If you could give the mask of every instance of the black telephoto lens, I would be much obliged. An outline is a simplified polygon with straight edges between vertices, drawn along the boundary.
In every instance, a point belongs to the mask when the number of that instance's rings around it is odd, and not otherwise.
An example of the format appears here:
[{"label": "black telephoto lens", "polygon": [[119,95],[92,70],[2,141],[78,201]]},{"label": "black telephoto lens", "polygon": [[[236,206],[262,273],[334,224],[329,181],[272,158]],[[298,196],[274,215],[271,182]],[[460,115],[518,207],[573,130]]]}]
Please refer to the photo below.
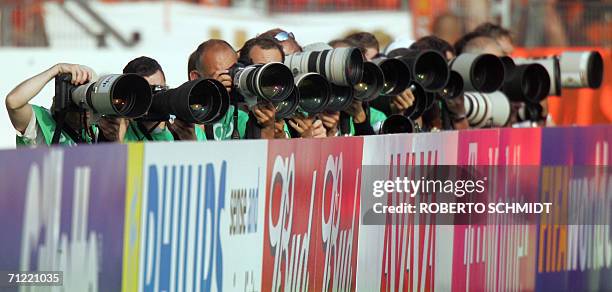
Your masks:
[{"label": "black telephoto lens", "polygon": [[426,110],[429,103],[428,98],[429,98],[427,94],[423,88],[417,83],[412,83],[409,87],[414,97],[414,101],[411,107],[405,110],[404,115],[412,119],[416,119],[422,115]]},{"label": "black telephoto lens", "polygon": [[535,63],[533,64],[521,65],[515,66],[511,71],[507,72],[506,79],[502,88],[502,92],[512,101],[519,102],[524,102],[537,103],[546,98],[549,94],[551,82],[547,70],[542,65]]},{"label": "black telephoto lens", "polygon": [[449,69],[445,59],[440,53],[432,50],[405,50],[403,54],[404,55],[398,58],[407,64],[412,74],[412,79],[418,83],[427,91],[438,91],[444,88],[448,82],[449,74]]},{"label": "black telephoto lens", "polygon": [[331,97],[330,101],[327,106],[326,111],[335,112],[340,111],[344,111],[351,104],[354,99],[354,91],[351,87],[339,86],[332,84],[331,91]]},{"label": "black telephoto lens", "polygon": [[415,125],[413,121],[409,118],[403,115],[396,114],[390,116],[385,120],[381,126],[380,134],[385,134],[409,133],[412,133],[415,131]]},{"label": "black telephoto lens", "polygon": [[378,97],[382,91],[384,86],[384,78],[383,73],[379,66],[374,63],[370,62],[365,62],[363,69],[363,76],[362,80],[353,86],[355,99],[362,101],[370,101]]},{"label": "black telephoto lens", "polygon": [[291,95],[286,99],[280,102],[274,104],[276,109],[275,118],[278,120],[284,119],[293,116],[296,110],[298,109],[300,101],[299,92],[297,87],[295,87]]},{"label": "black telephoto lens", "polygon": [[384,79],[384,83],[381,95],[392,96],[398,95],[405,90],[408,86],[411,80],[411,74],[407,64],[398,59],[392,58],[387,58],[383,57],[372,60],[372,62],[376,64],[380,67],[383,72]]},{"label": "black telephoto lens", "polygon": [[442,99],[453,99],[463,94],[463,89],[464,83],[463,79],[460,74],[451,70],[449,80],[446,87],[441,90],[439,94]]},{"label": "black telephoto lens", "polygon": [[305,73],[307,74],[302,74],[295,77],[295,86],[297,87],[299,94],[299,106],[302,111],[309,113],[319,113],[325,110],[331,98],[331,85],[324,77],[316,73]]},{"label": "black telephoto lens", "polygon": [[177,118],[189,123],[208,124],[217,120],[226,114],[229,106],[229,96],[224,86],[219,81],[212,79],[199,79],[186,82],[177,88],[160,91],[153,96],[153,103],[150,110],[151,116],[159,116],[165,119],[170,115],[175,115]]}]

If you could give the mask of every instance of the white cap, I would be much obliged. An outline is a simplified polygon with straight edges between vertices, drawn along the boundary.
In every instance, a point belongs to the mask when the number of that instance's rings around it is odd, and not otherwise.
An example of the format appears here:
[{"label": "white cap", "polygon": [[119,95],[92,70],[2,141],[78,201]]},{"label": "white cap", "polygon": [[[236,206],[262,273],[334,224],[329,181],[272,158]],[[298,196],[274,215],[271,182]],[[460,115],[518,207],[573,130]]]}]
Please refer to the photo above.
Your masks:
[{"label": "white cap", "polygon": [[384,51],[385,55],[389,54],[392,51],[399,48],[408,48],[415,42],[413,39],[406,37],[399,37],[389,44]]}]

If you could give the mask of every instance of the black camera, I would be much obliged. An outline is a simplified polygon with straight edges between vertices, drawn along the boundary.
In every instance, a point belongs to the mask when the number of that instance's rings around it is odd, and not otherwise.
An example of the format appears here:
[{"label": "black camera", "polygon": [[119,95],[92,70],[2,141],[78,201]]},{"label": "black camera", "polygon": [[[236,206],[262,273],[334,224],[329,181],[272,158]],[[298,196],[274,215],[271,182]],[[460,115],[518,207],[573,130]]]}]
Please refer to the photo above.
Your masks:
[{"label": "black camera", "polygon": [[213,79],[199,79],[186,82],[177,88],[171,89],[164,87],[156,86],[152,86],[153,96],[153,102],[148,114],[141,119],[146,120],[152,120],[159,121],[168,120],[172,114],[179,119],[190,123],[203,124],[211,124],[216,122],[223,118],[227,112],[230,104],[229,95],[222,83]]}]

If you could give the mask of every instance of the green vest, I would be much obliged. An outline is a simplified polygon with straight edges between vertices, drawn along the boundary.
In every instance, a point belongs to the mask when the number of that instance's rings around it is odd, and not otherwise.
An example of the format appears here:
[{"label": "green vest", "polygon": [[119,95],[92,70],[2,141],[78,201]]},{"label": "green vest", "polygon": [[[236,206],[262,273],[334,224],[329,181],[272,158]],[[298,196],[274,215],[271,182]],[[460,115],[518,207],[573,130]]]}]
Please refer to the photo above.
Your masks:
[{"label": "green vest", "polygon": [[[42,133],[46,145],[51,145],[56,126],[56,123],[51,114],[49,110],[40,106],[32,105],[32,110],[36,120],[38,127]],[[77,145],[74,141],[69,135],[62,131],[60,136],[59,143],[61,145]],[[25,137],[16,136],[16,142],[17,146],[27,146],[34,145],[35,141],[31,141]],[[82,131],[81,134],[83,138],[87,143],[91,143],[91,138]],[[93,125],[92,125],[94,132],[97,132],[97,128]]]},{"label": "green vest", "polygon": [[[232,136],[233,128],[234,130],[234,107],[230,106],[225,116],[218,122],[212,125],[214,134],[215,140],[230,140]],[[238,132],[241,138],[245,138],[246,125],[249,118],[248,113],[238,109]],[[195,130],[197,141],[205,141],[207,140],[205,132],[200,126],[196,125]]]},{"label": "green vest", "polygon": [[[124,138],[124,142],[148,141],[146,137],[138,127],[136,122],[130,121],[126,132]],[[150,134],[153,141],[174,141],[174,137],[167,127],[161,131],[154,131]]]},{"label": "green vest", "polygon": [[[383,112],[371,107],[370,106],[370,111],[369,120],[371,125],[374,129],[375,133],[380,126],[385,119],[386,121],[386,116]],[[349,126],[350,124],[350,131],[349,136],[354,136],[355,134],[355,130],[354,126],[353,117],[350,117]]]}]

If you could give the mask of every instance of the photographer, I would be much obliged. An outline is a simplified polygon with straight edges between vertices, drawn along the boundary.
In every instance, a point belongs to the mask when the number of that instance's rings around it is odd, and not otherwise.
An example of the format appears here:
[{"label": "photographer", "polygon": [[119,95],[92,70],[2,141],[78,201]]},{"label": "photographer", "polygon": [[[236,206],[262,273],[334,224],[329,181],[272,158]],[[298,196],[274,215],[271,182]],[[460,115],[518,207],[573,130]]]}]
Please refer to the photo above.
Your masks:
[{"label": "photographer", "polygon": [[[464,96],[461,95],[453,99],[440,101],[441,99],[437,96],[438,103],[434,104],[432,108],[424,113],[422,121],[427,128],[450,129],[465,129],[469,128],[464,105]],[[453,47],[447,42],[435,36],[427,36],[418,40],[410,46],[411,49],[420,50],[435,50],[444,56],[447,62],[455,58],[455,53]]]},{"label": "photographer", "polygon": [[[60,63],[55,65],[39,74],[28,79],[21,83],[8,94],[5,101],[10,120],[17,132],[16,142],[18,146],[29,145],[51,145],[53,140],[58,117],[54,115],[55,100],[50,110],[29,103],[44,87],[50,81],[60,74],[66,73],[72,76],[71,82],[74,86],[85,84],[95,78],[95,73],[89,68],[81,65]],[[58,144],[73,145],[80,143],[93,143],[97,141],[98,133],[98,127],[92,124],[89,112],[69,112],[65,114],[62,130],[59,136]],[[101,129],[106,129],[101,124]],[[124,126],[120,131],[125,131]],[[107,129],[107,133],[112,131]]]},{"label": "photographer", "polygon": [[475,32],[470,32],[462,37],[455,43],[454,47],[457,54],[467,53],[482,54],[492,54],[499,57],[506,56],[506,55],[499,44],[496,40],[488,36]]},{"label": "photographer", "polygon": [[[157,122],[151,121],[129,121],[128,127],[125,136],[124,141],[128,142],[135,141],[165,141],[184,140],[196,140],[195,130],[194,126],[179,119],[174,119],[173,124],[166,121]],[[143,77],[152,86],[166,87],[166,82],[165,75],[159,63],[155,60],[151,58],[143,56],[130,61],[123,70],[123,74],[133,73]]]},{"label": "photographer", "polygon": [[[260,127],[262,137],[284,138],[294,137],[313,138],[325,137],[325,130],[321,121],[308,118],[298,114],[290,119],[288,123],[293,129],[293,134],[292,136],[284,120],[267,120],[268,115],[264,114],[266,110],[272,113],[276,110],[272,105],[253,111],[260,125],[265,125],[273,122],[272,133],[269,132],[271,128],[252,125],[251,118],[247,124],[247,133],[252,132],[257,133]],[[264,64],[274,62],[278,62],[282,63],[284,60],[284,55],[283,48],[276,40],[260,36],[255,38],[248,40],[239,51],[240,55],[239,62],[246,65],[257,64]]]},{"label": "photographer", "polygon": [[510,56],[514,51],[514,47],[512,33],[508,30],[498,25],[488,22],[480,25],[474,29],[475,33],[491,38],[497,41],[505,56]]},{"label": "photographer", "polygon": [[[379,110],[359,101],[355,101],[342,113],[325,113],[324,116],[327,120],[335,119],[336,115],[339,115],[339,129],[328,128],[328,132],[335,133],[336,132],[340,135],[348,135],[352,136],[371,135],[376,134],[382,123],[386,118],[386,114]],[[356,47],[360,49],[365,59],[369,61],[379,56],[379,44],[376,38],[373,34],[366,32],[359,32],[350,35],[343,40],[337,40],[330,42],[333,48],[350,47]],[[406,105],[407,109],[412,103],[411,93],[406,94],[402,93],[391,101],[402,105]]]},{"label": "photographer", "polygon": [[290,32],[287,32],[279,28],[275,28],[267,31],[258,36],[262,38],[270,38],[275,40],[282,46],[284,54],[288,55],[299,52],[302,52],[302,48],[296,40],[294,34]]},{"label": "photographer", "polygon": [[[225,41],[216,39],[211,39],[200,44],[194,52],[190,55],[188,65],[188,74],[189,80],[196,80],[200,78],[210,78],[215,79],[222,83],[230,94],[232,90],[233,82],[232,78],[229,74],[229,69],[233,67],[237,61],[237,54],[233,48]],[[237,109],[235,105],[231,105],[227,113],[222,120],[215,124],[206,126],[198,125],[195,126],[196,136],[198,141],[209,140],[218,140],[237,139],[244,138],[246,125],[248,118],[248,114],[241,110]]]},{"label": "photographer", "polygon": [[379,46],[379,42],[373,34],[366,32],[358,32],[350,35],[345,38],[345,41],[349,44],[359,47],[361,49],[364,56],[367,61],[371,61],[375,58],[379,56],[380,52]]},{"label": "photographer", "polygon": [[[458,53],[491,54],[495,55],[499,57],[507,56],[506,52],[501,46],[499,41],[484,33],[490,33],[492,36],[497,35],[496,29],[492,29],[489,25],[481,27],[479,32],[475,31],[469,33],[464,36],[455,44],[455,48]],[[511,112],[509,124],[521,127],[526,126],[530,126],[532,122],[526,121],[526,124],[522,124],[518,115],[521,108],[525,106],[525,103],[511,101]],[[547,99],[545,99],[540,102],[540,120],[539,125],[544,125],[548,119],[552,120],[548,114],[547,107]],[[510,36],[499,31],[499,38],[505,41],[511,41]],[[512,50],[513,48],[511,44],[506,44],[506,50]]]}]

